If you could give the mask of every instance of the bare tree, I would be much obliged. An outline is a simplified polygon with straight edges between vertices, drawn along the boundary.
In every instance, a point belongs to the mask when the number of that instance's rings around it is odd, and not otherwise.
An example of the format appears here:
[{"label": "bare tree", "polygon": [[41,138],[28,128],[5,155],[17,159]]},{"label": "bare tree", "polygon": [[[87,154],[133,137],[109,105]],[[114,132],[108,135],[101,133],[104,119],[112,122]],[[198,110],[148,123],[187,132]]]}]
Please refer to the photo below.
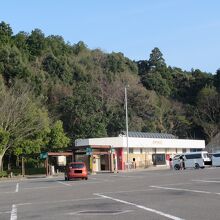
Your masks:
[{"label": "bare tree", "polygon": [[0,97],[0,127],[2,131],[9,135],[7,143],[3,143],[0,139],[0,170],[2,166],[2,160],[4,155],[7,150],[16,146],[16,143],[20,142],[29,138],[34,138],[36,134],[42,131],[48,124],[48,119],[47,112],[40,107],[31,97],[31,92],[28,87],[18,83],[19,84],[14,86],[10,89],[6,90],[1,90]]}]

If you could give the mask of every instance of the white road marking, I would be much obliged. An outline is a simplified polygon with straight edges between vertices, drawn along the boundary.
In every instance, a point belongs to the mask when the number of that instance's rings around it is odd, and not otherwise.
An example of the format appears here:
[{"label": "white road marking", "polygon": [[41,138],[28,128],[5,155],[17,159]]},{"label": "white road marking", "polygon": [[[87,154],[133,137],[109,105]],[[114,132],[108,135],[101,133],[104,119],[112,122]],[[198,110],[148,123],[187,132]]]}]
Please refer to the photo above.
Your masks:
[{"label": "white road marking", "polygon": [[37,189],[35,190],[40,189],[46,189],[53,188],[57,188],[64,187],[60,185],[58,186],[53,186],[45,187],[47,186],[43,187],[44,186],[40,187],[25,187],[21,189],[23,190],[33,190]]},{"label": "white road marking", "polygon": [[[112,210],[82,210],[84,211],[80,211],[68,213],[65,215],[90,215],[88,216],[94,215],[92,216],[97,215],[118,215],[130,212],[134,211],[132,210],[120,210],[119,212],[117,209],[115,213],[104,213],[106,211],[108,212]],[[102,211],[103,213],[94,213],[97,211]],[[114,209],[113,212],[115,211]]]},{"label": "white road marking", "polygon": [[98,178],[90,177],[89,178],[89,179],[96,180]]},{"label": "white road marking", "polygon": [[[79,183],[78,186],[81,185],[93,184],[102,183],[106,181],[98,181],[94,182],[96,181],[92,182],[93,181],[89,182],[80,181],[78,182],[72,182],[66,183],[59,181],[55,181],[53,182],[58,182],[63,185],[69,186],[73,186],[73,185],[69,183],[74,183],[74,185],[78,183]],[[34,187],[22,187],[22,190],[32,190],[43,189],[58,188],[62,187],[61,185],[59,186],[50,186]],[[6,193],[6,192],[0,192],[0,194],[2,193]],[[105,182],[109,182],[111,181],[107,181]],[[8,192],[7,193],[11,193],[12,192]]]},{"label": "white road marking", "polygon": [[210,194],[220,195],[220,193],[216,193],[207,191],[194,190],[182,188],[173,188],[169,187],[155,186],[149,186],[151,187],[159,189],[171,190],[178,191],[195,192],[194,193]]},{"label": "white road marking", "polygon": [[85,201],[94,200],[99,200],[104,198],[98,197],[93,197],[91,198],[86,198],[78,199],[64,200],[48,201],[44,201],[32,203],[19,203],[15,205],[18,206],[31,205],[35,205],[48,204],[60,203],[69,202]]},{"label": "white road marking", "polygon": [[100,194],[96,193],[98,194],[93,194],[107,199],[108,199],[121,203],[137,207],[137,208],[142,209],[147,211],[152,212],[159,215],[166,217],[170,219],[177,220],[185,220],[183,219],[169,214],[153,209],[140,205],[133,203],[123,200],[107,196],[103,195],[104,194]]},{"label": "white road marking", "polygon": [[15,193],[15,191],[12,191],[8,192],[0,192],[0,194],[8,194],[13,193],[11,194]]},{"label": "white road marking", "polygon": [[220,183],[220,181],[208,180],[193,180],[191,181],[199,182],[212,183]]},{"label": "white road marking", "polygon": [[10,220],[17,220],[17,207],[14,203],[12,206],[12,208]]},{"label": "white road marking", "polygon": [[0,214],[7,214],[12,212],[10,211],[2,211],[4,212],[0,212]]},{"label": "white road marking", "polygon": [[116,191],[104,192],[100,192],[97,194],[116,194],[125,193],[140,192],[146,192],[156,190],[158,189],[147,189],[145,190],[129,190],[125,191],[127,190],[123,191]]},{"label": "white road marking", "polygon": [[70,186],[72,185],[64,182],[58,181],[55,182],[57,182],[64,185],[69,186]]},{"label": "white road marking", "polygon": [[18,203],[20,204],[16,204],[16,206],[21,206],[28,205],[32,205],[32,203]]},{"label": "white road marking", "polygon": [[16,184],[16,188],[15,192],[17,193],[19,190],[19,183]]},{"label": "white road marking", "polygon": [[165,186],[163,187],[169,186],[182,185],[191,185],[194,183],[190,182],[182,182],[178,183],[174,183],[162,185],[158,185],[161,186]]},{"label": "white road marking", "polygon": [[145,176],[135,175],[131,176],[133,175],[111,175],[115,177],[129,178],[135,178],[133,179],[140,178],[145,178]]}]

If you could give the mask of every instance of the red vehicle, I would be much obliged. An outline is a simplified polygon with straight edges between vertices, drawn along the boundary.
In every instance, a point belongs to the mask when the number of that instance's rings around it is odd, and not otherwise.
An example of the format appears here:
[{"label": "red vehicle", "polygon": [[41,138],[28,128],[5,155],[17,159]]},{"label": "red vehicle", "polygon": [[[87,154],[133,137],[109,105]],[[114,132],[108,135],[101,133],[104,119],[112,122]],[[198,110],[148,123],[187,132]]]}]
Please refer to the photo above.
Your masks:
[{"label": "red vehicle", "polygon": [[65,176],[65,180],[71,180],[69,179],[79,178],[87,180],[88,178],[88,174],[86,166],[84,162],[72,162],[68,164],[66,168]]}]

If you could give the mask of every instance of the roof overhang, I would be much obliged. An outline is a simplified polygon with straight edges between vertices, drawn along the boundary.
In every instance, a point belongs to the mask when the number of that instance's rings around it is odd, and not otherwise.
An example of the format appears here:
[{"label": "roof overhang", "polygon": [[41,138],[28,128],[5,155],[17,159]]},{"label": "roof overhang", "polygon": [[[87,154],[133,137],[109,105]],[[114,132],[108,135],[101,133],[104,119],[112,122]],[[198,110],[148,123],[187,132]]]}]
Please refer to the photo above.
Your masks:
[{"label": "roof overhang", "polygon": [[[180,139],[169,139],[149,138],[134,138],[129,137],[128,140],[128,147],[137,148],[175,148],[196,149],[204,149],[205,147],[205,141],[203,140]],[[74,142],[76,147],[94,146],[98,147],[99,146],[109,146],[112,148],[126,148],[127,146],[127,138],[125,137],[108,137],[104,138],[100,138],[82,139],[78,139]]]}]

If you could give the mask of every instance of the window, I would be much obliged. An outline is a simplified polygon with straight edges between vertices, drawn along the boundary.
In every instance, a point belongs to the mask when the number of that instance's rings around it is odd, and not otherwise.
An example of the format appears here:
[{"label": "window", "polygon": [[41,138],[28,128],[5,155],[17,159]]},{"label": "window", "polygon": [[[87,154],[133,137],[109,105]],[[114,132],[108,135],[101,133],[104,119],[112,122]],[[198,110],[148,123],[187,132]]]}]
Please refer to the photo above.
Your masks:
[{"label": "window", "polygon": [[186,159],[197,159],[202,158],[201,153],[199,154],[192,154],[186,155],[188,154],[185,155]]},{"label": "window", "polygon": [[140,154],[144,153],[143,152],[143,148],[140,148]]},{"label": "window", "polygon": [[133,153],[133,148],[129,148],[129,153]]},{"label": "window", "polygon": [[220,153],[216,153],[218,154],[213,154],[213,157],[220,157]]},{"label": "window", "polygon": [[166,164],[165,155],[166,154],[152,154],[152,160],[154,165],[162,165]]},{"label": "window", "polygon": [[70,168],[74,168],[72,169],[79,168],[83,168],[84,166],[84,164],[70,164]]}]

